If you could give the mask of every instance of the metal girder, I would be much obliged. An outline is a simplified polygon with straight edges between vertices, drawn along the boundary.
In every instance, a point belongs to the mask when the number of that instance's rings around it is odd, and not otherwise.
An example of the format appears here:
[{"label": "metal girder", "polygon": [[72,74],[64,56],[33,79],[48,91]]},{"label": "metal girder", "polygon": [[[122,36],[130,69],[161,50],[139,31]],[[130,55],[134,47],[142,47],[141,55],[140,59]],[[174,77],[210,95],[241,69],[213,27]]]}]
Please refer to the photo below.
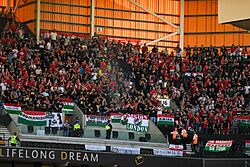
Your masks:
[{"label": "metal girder", "polygon": [[177,26],[171,22],[166,20],[166,19],[163,18],[156,14],[150,10],[141,5],[133,0],[127,0],[129,1],[135,5],[142,9],[148,13],[158,18],[167,24],[168,24],[175,28],[178,28],[178,26]]},{"label": "metal girder", "polygon": [[39,44],[40,36],[40,9],[41,7],[40,0],[37,0],[37,4],[35,5],[37,5],[36,12],[36,43]]},{"label": "metal girder", "polygon": [[146,8],[133,0],[127,0],[132,3],[138,7],[142,9],[148,13],[156,17],[165,23],[175,28],[176,28],[176,32],[174,32],[165,36],[154,40],[147,43],[145,44],[147,45],[160,41],[164,39],[180,33],[180,29],[179,26],[177,26],[171,22],[154,13],[154,12]]},{"label": "metal girder", "polygon": [[174,32],[172,33],[167,35],[160,38],[154,40],[147,43],[147,45],[149,45],[153,43],[158,42],[166,38],[170,37],[179,33],[180,32]]},{"label": "metal girder", "polygon": [[90,0],[91,2],[90,1],[91,5],[91,9],[90,24],[91,24],[90,27],[90,39],[91,37],[91,40],[94,35],[95,20],[95,0]]},{"label": "metal girder", "polygon": [[180,3],[180,31],[179,29],[180,37],[180,47],[182,50],[183,52],[184,46],[184,10],[185,0],[181,0]]},{"label": "metal girder", "polygon": [[18,0],[14,9],[14,13],[16,13],[17,9],[19,8],[20,0]]}]

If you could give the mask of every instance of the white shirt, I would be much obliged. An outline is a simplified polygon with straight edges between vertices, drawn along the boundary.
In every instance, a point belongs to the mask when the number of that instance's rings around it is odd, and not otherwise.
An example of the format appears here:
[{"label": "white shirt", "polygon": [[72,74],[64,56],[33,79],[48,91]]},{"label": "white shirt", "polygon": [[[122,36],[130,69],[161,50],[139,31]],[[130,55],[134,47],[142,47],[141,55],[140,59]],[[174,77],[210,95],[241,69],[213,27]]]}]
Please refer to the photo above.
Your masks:
[{"label": "white shirt", "polygon": [[2,82],[0,85],[2,87],[2,91],[5,91],[6,89],[6,84]]},{"label": "white shirt", "polygon": [[52,40],[56,40],[57,36],[57,33],[55,32],[51,32],[50,35]]},{"label": "white shirt", "polygon": [[47,44],[47,49],[50,50],[51,48],[51,43],[49,41]]}]

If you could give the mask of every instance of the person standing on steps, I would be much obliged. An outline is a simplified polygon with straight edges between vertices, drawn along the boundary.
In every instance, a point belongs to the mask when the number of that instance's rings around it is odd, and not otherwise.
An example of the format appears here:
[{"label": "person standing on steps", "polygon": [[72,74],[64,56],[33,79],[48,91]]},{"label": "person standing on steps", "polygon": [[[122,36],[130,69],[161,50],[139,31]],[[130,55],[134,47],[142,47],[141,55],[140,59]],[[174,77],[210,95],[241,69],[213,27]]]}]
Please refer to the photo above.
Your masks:
[{"label": "person standing on steps", "polygon": [[16,132],[14,132],[13,135],[12,134],[8,140],[10,141],[11,146],[16,147],[17,141],[20,142],[20,140],[17,136]]},{"label": "person standing on steps", "polygon": [[106,139],[110,139],[111,138],[112,126],[109,120],[108,123],[105,127],[106,131]]}]

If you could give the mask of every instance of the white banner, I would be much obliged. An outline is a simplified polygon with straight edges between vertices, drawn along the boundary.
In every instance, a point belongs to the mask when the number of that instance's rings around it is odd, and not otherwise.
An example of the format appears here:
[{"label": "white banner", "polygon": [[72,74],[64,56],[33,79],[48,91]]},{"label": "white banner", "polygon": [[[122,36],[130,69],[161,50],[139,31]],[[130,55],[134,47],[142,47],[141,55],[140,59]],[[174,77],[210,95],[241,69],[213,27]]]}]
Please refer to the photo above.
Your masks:
[{"label": "white banner", "polygon": [[106,146],[98,145],[91,145],[87,144],[86,146],[85,144],[85,149],[89,151],[106,151]]},{"label": "white banner", "polygon": [[171,108],[171,99],[158,99],[164,107],[165,108]]},{"label": "white banner", "polygon": [[62,127],[64,122],[63,123],[64,117],[64,113],[47,113],[46,117],[47,121],[47,126],[50,127]]},{"label": "white banner", "polygon": [[136,117],[128,117],[128,122],[126,123],[131,124],[132,124],[140,126],[148,127],[148,124],[149,120],[134,118]]},{"label": "white banner", "polygon": [[154,149],[153,152],[154,150],[154,155],[158,155],[169,156],[176,156],[180,157],[183,156],[183,151],[174,150],[164,149]]},{"label": "white banner", "polygon": [[140,153],[140,148],[135,148],[123,147],[111,146],[111,152],[119,153],[124,154],[135,154],[139,155]]},{"label": "white banner", "polygon": [[170,144],[169,147],[169,149],[174,150],[184,151],[183,150],[183,145],[178,145]]}]

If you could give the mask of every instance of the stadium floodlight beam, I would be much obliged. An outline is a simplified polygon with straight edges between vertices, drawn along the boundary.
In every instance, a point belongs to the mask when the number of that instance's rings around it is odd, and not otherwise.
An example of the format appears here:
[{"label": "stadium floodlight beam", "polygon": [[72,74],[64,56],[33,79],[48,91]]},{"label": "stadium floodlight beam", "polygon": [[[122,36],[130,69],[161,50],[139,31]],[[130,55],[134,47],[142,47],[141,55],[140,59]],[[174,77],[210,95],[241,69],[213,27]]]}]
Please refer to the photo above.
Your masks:
[{"label": "stadium floodlight beam", "polygon": [[158,42],[162,40],[177,34],[180,34],[180,27],[165,19],[158,15],[152,11],[146,8],[133,0],[127,0],[132,3],[138,7],[142,9],[148,13],[156,17],[165,23],[175,28],[176,28],[176,32],[174,32],[165,36],[162,37],[154,40],[147,43],[145,44],[148,45],[149,45],[153,43]]}]

